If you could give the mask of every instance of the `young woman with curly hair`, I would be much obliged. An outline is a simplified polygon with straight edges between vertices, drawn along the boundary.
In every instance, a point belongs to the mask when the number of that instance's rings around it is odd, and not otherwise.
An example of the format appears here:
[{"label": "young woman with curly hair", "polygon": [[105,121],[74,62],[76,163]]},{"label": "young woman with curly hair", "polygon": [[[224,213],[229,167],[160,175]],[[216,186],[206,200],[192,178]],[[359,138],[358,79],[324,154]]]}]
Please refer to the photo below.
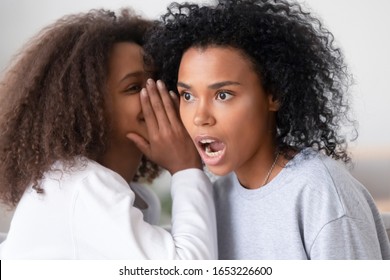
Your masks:
[{"label": "young woman with curly hair", "polygon": [[381,218],[372,198],[366,189],[351,176],[344,165],[351,160],[347,152],[347,137],[343,136],[342,129],[349,126],[354,133],[354,122],[349,120],[347,91],[350,80],[340,49],[335,47],[332,34],[323,27],[321,22],[305,11],[297,3],[280,0],[219,0],[216,5],[171,4],[160,25],[151,32],[145,47],[147,55],[153,58],[161,79],[180,95],[180,115],[206,166],[212,173],[221,176],[215,183],[219,259],[390,259],[389,244]]},{"label": "young woman with curly hair", "polygon": [[[11,206],[17,206],[7,238],[0,246],[0,258],[44,259],[171,259],[216,258],[216,246],[214,205],[210,181],[203,172],[199,156],[188,134],[177,116],[174,102],[162,83],[155,84],[150,78],[150,71],[144,67],[142,47],[145,33],[153,24],[125,9],[119,14],[104,10],[93,10],[87,13],[66,16],[44,30],[26,46],[1,80],[0,159],[0,198]],[[142,178],[151,180],[159,174],[158,166],[148,161],[131,139],[135,133],[149,140],[144,143],[145,155],[172,173],[173,221],[171,233],[157,226],[159,215],[159,201],[151,191],[135,182]],[[143,117],[151,112],[159,91],[168,109],[158,111],[153,119]],[[146,123],[160,127],[150,135]],[[145,97],[141,105],[139,95],[140,91]],[[188,177],[197,178],[189,182]]]}]

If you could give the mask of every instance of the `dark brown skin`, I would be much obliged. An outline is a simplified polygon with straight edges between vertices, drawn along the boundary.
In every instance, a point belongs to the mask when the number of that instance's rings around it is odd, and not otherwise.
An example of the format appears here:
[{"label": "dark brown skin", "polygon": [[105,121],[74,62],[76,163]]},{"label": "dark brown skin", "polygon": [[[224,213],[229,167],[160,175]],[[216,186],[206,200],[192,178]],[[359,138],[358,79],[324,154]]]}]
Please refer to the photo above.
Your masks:
[{"label": "dark brown skin", "polygon": [[[150,158],[146,158],[126,135],[131,131],[146,137],[147,131],[138,94],[146,83],[147,78],[153,74],[149,69],[145,69],[142,50],[145,32],[153,26],[153,22],[139,17],[130,10],[126,9],[118,13],[106,10],[92,10],[85,14],[77,14],[66,16],[44,29],[29,41],[2,76],[0,80],[0,200],[12,207],[16,206],[28,186],[32,185],[36,192],[45,194],[41,183],[44,173],[50,170],[56,161],[63,161],[69,169],[74,166],[76,158],[83,157],[96,161],[119,174],[127,181],[136,181],[141,178],[150,182],[159,175],[159,164],[173,173],[188,167],[200,167],[200,161],[192,143],[178,119],[174,120],[172,128],[159,114],[156,122],[161,132],[152,131],[153,138],[145,145],[145,141],[140,144]],[[172,118],[174,109],[161,112]],[[137,47],[132,51],[126,47],[130,44]],[[157,94],[155,88],[150,90],[152,94]]]},{"label": "dark brown skin", "polygon": [[140,98],[143,113],[147,127],[149,137],[148,141],[140,135],[132,133],[127,135],[147,157],[165,168],[172,174],[184,169],[191,168],[202,168],[201,160],[195,147],[188,133],[185,129],[178,115],[177,104],[178,106],[178,98],[173,94],[169,94],[163,82],[158,80],[156,84],[152,79],[148,79],[145,89],[141,90]]}]

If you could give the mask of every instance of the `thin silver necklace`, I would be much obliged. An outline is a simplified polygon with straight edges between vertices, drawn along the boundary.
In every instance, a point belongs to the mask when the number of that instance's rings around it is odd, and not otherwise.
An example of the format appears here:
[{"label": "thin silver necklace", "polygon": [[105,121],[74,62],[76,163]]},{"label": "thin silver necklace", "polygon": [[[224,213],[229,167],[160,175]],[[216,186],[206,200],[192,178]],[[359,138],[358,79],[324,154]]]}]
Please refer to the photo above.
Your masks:
[{"label": "thin silver necklace", "polygon": [[263,183],[262,186],[266,185],[266,183],[267,183],[272,172],[275,166],[278,159],[280,153],[277,153],[277,154],[273,163],[267,174]]}]

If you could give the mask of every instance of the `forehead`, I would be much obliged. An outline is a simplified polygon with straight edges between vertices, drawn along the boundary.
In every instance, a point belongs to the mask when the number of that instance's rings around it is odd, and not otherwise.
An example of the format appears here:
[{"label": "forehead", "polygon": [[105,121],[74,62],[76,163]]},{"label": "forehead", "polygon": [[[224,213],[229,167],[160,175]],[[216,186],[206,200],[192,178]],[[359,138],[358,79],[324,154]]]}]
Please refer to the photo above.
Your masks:
[{"label": "forehead", "polygon": [[122,42],[118,43],[115,43],[112,47],[109,57],[109,66],[112,70],[116,67],[121,66],[123,67],[130,63],[132,65],[143,65],[143,52],[142,47],[135,43],[127,42]]},{"label": "forehead", "polygon": [[179,68],[179,76],[193,76],[195,72],[199,75],[204,75],[208,76],[211,72],[219,76],[230,76],[236,74],[252,73],[258,74],[250,58],[244,54],[244,52],[237,48],[221,46],[208,46],[206,47],[191,47],[185,51],[182,57]]},{"label": "forehead", "polygon": [[182,58],[186,56],[191,55],[198,54],[196,55],[214,56],[218,56],[219,58],[228,59],[228,58],[244,60],[247,62],[251,63],[251,61],[244,51],[238,48],[236,48],[229,46],[210,45],[206,46],[193,46],[184,51],[183,56]]},{"label": "forehead", "polygon": [[121,76],[125,75],[129,72],[143,71],[144,67],[142,47],[135,43],[122,42],[120,43],[116,43],[113,45],[109,55],[108,67],[108,71],[110,76]]}]

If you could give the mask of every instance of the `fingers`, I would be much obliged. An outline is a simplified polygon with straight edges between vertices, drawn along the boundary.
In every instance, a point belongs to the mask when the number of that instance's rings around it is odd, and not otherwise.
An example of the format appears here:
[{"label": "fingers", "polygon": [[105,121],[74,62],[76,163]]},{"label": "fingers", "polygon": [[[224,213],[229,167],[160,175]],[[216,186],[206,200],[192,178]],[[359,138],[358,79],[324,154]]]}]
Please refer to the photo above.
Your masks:
[{"label": "fingers", "polygon": [[152,134],[159,130],[158,123],[158,122],[151,104],[149,98],[147,90],[143,88],[140,93],[140,96],[141,106],[143,114],[147,127],[147,129],[150,136]]},{"label": "fingers", "polygon": [[201,168],[201,163],[199,155],[192,141],[180,120],[179,115],[177,110],[179,99],[175,94],[171,95],[162,81],[155,82],[149,78],[146,85],[146,88],[142,89],[140,96],[143,113],[148,131],[148,141],[139,135],[130,132],[127,137],[132,140],[143,154],[173,174],[178,171],[188,168]]},{"label": "fingers", "polygon": [[164,122],[167,121],[171,124],[173,124],[178,121],[179,99],[176,94],[172,91],[168,92],[168,91],[164,83],[160,79],[156,82],[150,79],[149,79],[147,83],[147,88],[152,108],[153,106],[154,113],[159,124],[159,126],[164,125]]},{"label": "fingers", "polygon": [[168,118],[166,110],[165,105],[161,97],[161,95],[158,91],[156,84],[152,79],[148,79],[146,86],[151,106],[153,111],[159,128],[160,128],[166,125],[169,125],[169,118]]},{"label": "fingers", "polygon": [[175,124],[178,120],[178,106],[175,105],[175,98],[178,105],[178,99],[174,93],[172,92],[168,93],[164,83],[160,80],[158,80],[156,84],[159,91],[166,113],[167,116],[171,124]]},{"label": "fingers", "polygon": [[170,93],[171,98],[173,101],[176,111],[179,112],[179,98],[175,92],[171,91],[169,91],[169,95]]},{"label": "fingers", "polygon": [[125,136],[132,141],[133,141],[140,151],[148,157],[150,155],[151,151],[150,144],[141,136],[137,134],[133,133],[130,133]]}]

